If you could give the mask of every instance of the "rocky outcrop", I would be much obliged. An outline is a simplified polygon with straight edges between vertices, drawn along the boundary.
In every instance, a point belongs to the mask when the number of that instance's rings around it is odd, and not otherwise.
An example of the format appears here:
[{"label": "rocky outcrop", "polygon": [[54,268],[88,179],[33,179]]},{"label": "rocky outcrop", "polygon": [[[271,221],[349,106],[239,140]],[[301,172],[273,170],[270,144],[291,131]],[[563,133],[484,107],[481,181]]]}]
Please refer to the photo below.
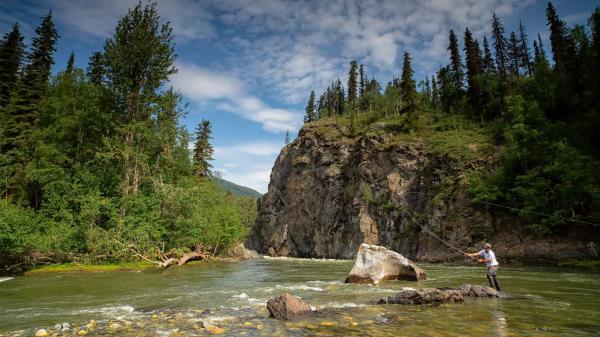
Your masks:
[{"label": "rocky outcrop", "polygon": [[384,247],[373,245],[361,244],[358,250],[354,266],[345,281],[347,283],[372,284],[376,284],[383,280],[404,280],[417,281],[426,279],[426,273],[422,270],[413,262],[401,255]]},{"label": "rocky outcrop", "polygon": [[305,125],[297,139],[283,148],[273,167],[268,191],[259,201],[258,218],[247,239],[246,246],[261,253],[279,256],[350,259],[355,257],[359,246],[363,243],[385,246],[412,260],[433,262],[463,259],[463,255],[450,249],[427,232],[431,232],[451,244],[464,250],[472,247],[479,248],[484,240],[493,240],[495,253],[502,263],[515,259],[537,261],[541,259],[562,260],[590,255],[586,239],[541,239],[524,236],[519,220],[503,210],[477,206],[468,200],[468,172],[495,166],[495,157],[484,153],[480,144],[469,144],[460,151],[472,151],[474,155],[458,159],[440,151],[432,149],[432,142],[408,136],[375,124],[357,136],[352,134],[350,125],[324,120]]},{"label": "rocky outcrop", "polygon": [[240,259],[244,260],[249,259],[259,258],[260,256],[255,250],[251,250],[247,249],[243,243],[240,243],[236,245],[229,248],[224,252],[224,256],[229,257]]},{"label": "rocky outcrop", "polygon": [[270,299],[267,303],[267,308],[269,312],[271,317],[282,320],[292,320],[304,316],[308,315],[312,313],[311,307],[306,303],[300,299],[288,293],[284,293],[279,296],[275,298]]},{"label": "rocky outcrop", "polygon": [[480,297],[495,298],[506,297],[501,295],[501,293],[492,288],[475,285],[466,284],[455,288],[432,288],[410,289],[404,290],[394,295],[374,301],[373,304],[391,304],[414,305],[432,305],[444,303],[452,303],[463,302],[465,297]]}]

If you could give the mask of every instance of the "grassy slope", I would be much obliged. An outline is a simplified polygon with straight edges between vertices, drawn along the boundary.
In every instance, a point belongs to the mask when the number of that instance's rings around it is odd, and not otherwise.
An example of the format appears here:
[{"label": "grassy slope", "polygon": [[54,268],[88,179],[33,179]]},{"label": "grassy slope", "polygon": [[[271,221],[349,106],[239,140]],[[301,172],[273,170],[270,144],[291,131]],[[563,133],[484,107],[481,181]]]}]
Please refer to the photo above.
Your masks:
[{"label": "grassy slope", "polygon": [[363,136],[371,136],[386,135],[386,145],[390,147],[413,141],[424,141],[429,152],[445,156],[456,161],[460,164],[474,161],[485,160],[499,152],[493,141],[492,132],[463,117],[440,114],[427,113],[423,112],[417,120],[409,123],[406,117],[402,116],[385,118],[373,113],[362,113],[352,117],[331,117],[316,121],[310,124],[319,134],[328,139],[347,137],[351,138]]}]

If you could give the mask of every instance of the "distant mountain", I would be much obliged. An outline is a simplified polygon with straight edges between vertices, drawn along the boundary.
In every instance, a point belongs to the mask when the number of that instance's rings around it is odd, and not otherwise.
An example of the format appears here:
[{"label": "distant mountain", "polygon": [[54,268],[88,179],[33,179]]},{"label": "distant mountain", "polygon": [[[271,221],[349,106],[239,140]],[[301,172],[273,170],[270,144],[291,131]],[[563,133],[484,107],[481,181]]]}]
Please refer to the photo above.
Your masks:
[{"label": "distant mountain", "polygon": [[241,196],[248,196],[257,198],[263,195],[257,191],[247,187],[238,185],[234,183],[220,178],[214,177],[214,181],[224,190],[228,191],[236,195]]}]

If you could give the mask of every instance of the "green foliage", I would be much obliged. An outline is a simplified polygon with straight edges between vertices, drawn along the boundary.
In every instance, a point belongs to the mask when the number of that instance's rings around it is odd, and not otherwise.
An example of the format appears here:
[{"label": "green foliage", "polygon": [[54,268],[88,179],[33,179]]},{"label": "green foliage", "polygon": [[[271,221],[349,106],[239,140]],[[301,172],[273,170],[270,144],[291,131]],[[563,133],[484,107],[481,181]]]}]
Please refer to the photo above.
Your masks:
[{"label": "green foliage", "polygon": [[[256,199],[237,197],[219,188],[212,180],[194,177],[202,160],[201,176],[208,176],[212,151],[209,122],[204,120],[198,134],[193,168],[189,149],[190,135],[178,122],[184,113],[179,95],[166,88],[168,76],[176,71],[173,66],[175,57],[169,24],[159,25],[155,4],[138,5],[119,21],[114,35],[106,41],[104,52],[91,56],[87,74],[75,67],[73,53],[64,72],[48,78],[57,35],[49,13],[37,29],[28,63],[24,66],[11,53],[11,70],[25,68],[15,90],[11,90],[7,105],[1,107],[0,151],[0,173],[2,192],[0,204],[0,264],[3,270],[19,270],[32,265],[70,261],[80,263],[115,263],[138,260],[142,256],[159,259],[159,252],[177,254],[201,247],[216,253],[242,240],[256,217]],[[11,46],[18,49],[22,40],[17,31],[11,39]],[[8,59],[6,39],[0,49],[0,57]]]},{"label": "green foliage", "polygon": [[372,204],[375,200],[374,199],[373,193],[371,187],[368,185],[361,185],[360,189],[361,191],[361,195],[364,202],[368,204]]},{"label": "green foliage", "polygon": [[[558,234],[568,223],[557,218],[581,219],[582,215],[594,210],[600,209],[600,161],[582,153],[560,137],[562,127],[548,122],[536,102],[526,100],[520,96],[508,96],[508,105],[505,118],[511,121],[503,131],[506,144],[501,167],[493,175],[485,176],[474,185],[471,191],[476,201],[490,201],[511,205],[522,210],[519,214],[526,222],[531,230],[543,234]],[[529,212],[545,213],[555,217],[543,217]]]},{"label": "green foliage", "polygon": [[[161,192],[161,200],[160,204],[161,218],[170,234],[167,243],[167,248],[186,247],[191,248],[199,244],[211,251],[215,251],[228,247],[242,240],[247,232],[248,228],[242,225],[242,220],[240,214],[234,202],[212,182],[205,182],[190,188],[182,188],[172,187]],[[251,220],[245,218],[246,225]]]}]

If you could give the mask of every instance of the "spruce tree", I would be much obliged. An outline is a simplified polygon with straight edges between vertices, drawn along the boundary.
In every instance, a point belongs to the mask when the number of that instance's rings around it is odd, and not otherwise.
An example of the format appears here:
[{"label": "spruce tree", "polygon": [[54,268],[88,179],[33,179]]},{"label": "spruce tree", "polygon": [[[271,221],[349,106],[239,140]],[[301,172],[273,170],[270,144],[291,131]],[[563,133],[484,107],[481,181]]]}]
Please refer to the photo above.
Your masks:
[{"label": "spruce tree", "polygon": [[66,68],[65,73],[69,75],[71,75],[73,74],[75,58],[73,50],[69,57]]},{"label": "spruce tree", "polygon": [[359,94],[361,98],[365,93],[366,92],[367,80],[363,64],[360,64],[359,71],[359,80],[360,78],[359,87]]},{"label": "spruce tree", "polygon": [[345,102],[345,94],[344,89],[342,83],[339,78],[338,78],[333,91],[334,97],[333,97],[335,104],[335,111],[336,115],[341,116],[344,114],[345,110],[344,104]]},{"label": "spruce tree", "polygon": [[525,33],[525,29],[521,21],[519,23],[519,35],[521,54],[521,60],[520,65],[526,70],[528,75],[531,76],[533,71],[531,63],[531,58],[527,38],[527,34]]},{"label": "spruce tree", "polygon": [[411,114],[417,111],[418,105],[417,101],[418,97],[416,89],[416,84],[414,78],[413,79],[414,72],[411,65],[411,59],[409,53],[405,52],[403,56],[403,66],[400,85],[401,92],[402,98],[404,105],[403,111]]},{"label": "spruce tree", "polygon": [[483,43],[483,48],[484,46],[482,65],[483,69],[486,74],[495,74],[496,70],[494,62],[495,62],[491,51],[489,45],[488,41],[485,35],[484,34]]},{"label": "spruce tree", "polygon": [[438,88],[440,100],[440,107],[442,111],[449,113],[453,112],[452,111],[454,101],[453,100],[454,92],[453,83],[451,75],[451,70],[449,64],[447,66],[440,68],[437,74],[437,78]]},{"label": "spruce tree", "polygon": [[432,104],[431,86],[429,81],[429,77],[427,74],[423,83],[423,93],[425,97],[427,105],[427,107],[431,108]]},{"label": "spruce tree", "polygon": [[353,104],[357,101],[358,96],[357,95],[357,76],[358,66],[357,61],[353,60],[352,62],[351,60],[350,68],[348,76],[347,93],[347,97],[348,103]]},{"label": "spruce tree", "polygon": [[319,98],[319,100],[317,106],[317,118],[320,119],[326,117],[327,117],[327,115],[325,109],[326,97],[326,93],[324,92]]},{"label": "spruce tree", "polygon": [[90,82],[96,85],[100,85],[104,82],[106,70],[105,68],[105,64],[103,56],[101,52],[94,52],[90,57],[88,64],[87,71],[87,76]]},{"label": "spruce tree", "polygon": [[463,79],[464,75],[463,73],[461,59],[459,51],[457,38],[455,33],[452,28],[449,33],[449,44],[448,49],[450,52],[450,62],[452,74],[454,85],[457,90],[461,89],[463,85]]},{"label": "spruce tree", "polygon": [[449,73],[448,73],[450,81],[449,94],[449,106],[451,112],[462,112],[463,90],[463,83],[464,75],[459,51],[457,38],[455,32],[451,29],[449,33],[449,44],[448,49],[450,52],[450,62]]},{"label": "spruce tree", "polygon": [[548,61],[546,57],[540,35],[538,33],[538,37],[537,41],[534,41],[534,51],[535,57],[533,66],[534,74],[540,69],[544,70],[548,67],[549,67]]},{"label": "spruce tree", "polygon": [[547,59],[544,47],[543,46],[542,40],[540,34],[538,34],[538,45],[540,52],[541,56],[545,59]]},{"label": "spruce tree", "polygon": [[312,122],[316,120],[315,101],[315,95],[314,91],[311,91],[309,97],[305,111],[304,123],[308,123]]},{"label": "spruce tree", "polygon": [[536,59],[537,60],[540,56],[541,54],[536,40],[535,39],[533,43],[534,53],[534,64]]},{"label": "spruce tree", "polygon": [[504,36],[504,28],[500,19],[494,13],[492,20],[492,38],[495,52],[495,56],[497,68],[498,75],[501,81],[505,82],[507,78],[507,65],[508,61],[507,50],[507,42]]},{"label": "spruce tree", "polygon": [[38,104],[45,94],[51,72],[51,67],[54,63],[53,53],[55,52],[55,45],[59,36],[56,30],[52,17],[51,10],[35,30],[35,36],[32,41],[31,52],[27,55],[28,63],[24,70],[24,74],[22,78],[22,82],[19,86],[19,91],[18,98],[20,102],[16,112],[17,118],[24,129],[36,125],[40,119],[38,108]]},{"label": "spruce tree", "polygon": [[512,76],[519,76],[520,74],[519,70],[521,61],[522,60],[521,53],[520,41],[517,37],[515,32],[511,32],[509,36],[508,43],[508,51],[507,55],[508,57],[509,71]]},{"label": "spruce tree", "polygon": [[210,141],[212,139],[211,132],[211,122],[203,119],[197,126],[195,134],[195,142],[193,156],[193,173],[196,177],[203,178],[210,176],[210,170],[212,166],[209,161],[214,160],[212,156],[214,151]]},{"label": "spruce tree", "polygon": [[0,108],[5,107],[8,103],[11,93],[17,84],[25,51],[25,45],[23,41],[24,38],[21,33],[18,23],[14,23],[11,31],[4,36],[0,45]]},{"label": "spruce tree", "polygon": [[576,74],[576,70],[572,62],[575,54],[575,48],[574,43],[567,31],[565,22],[561,20],[551,2],[548,2],[546,10],[547,19],[550,30],[550,38],[554,62],[554,67],[557,77],[557,110],[554,117],[565,117],[572,112],[576,94],[573,90],[575,86],[576,79],[572,77]]},{"label": "spruce tree", "polygon": [[289,130],[286,130],[285,137],[284,141],[286,145],[290,143],[290,135]]},{"label": "spruce tree", "polygon": [[467,80],[468,86],[468,97],[472,110],[480,109],[482,92],[481,94],[480,82],[479,78],[483,71],[481,57],[481,51],[477,42],[473,37],[469,29],[467,28],[464,35],[464,49],[466,57]]}]

